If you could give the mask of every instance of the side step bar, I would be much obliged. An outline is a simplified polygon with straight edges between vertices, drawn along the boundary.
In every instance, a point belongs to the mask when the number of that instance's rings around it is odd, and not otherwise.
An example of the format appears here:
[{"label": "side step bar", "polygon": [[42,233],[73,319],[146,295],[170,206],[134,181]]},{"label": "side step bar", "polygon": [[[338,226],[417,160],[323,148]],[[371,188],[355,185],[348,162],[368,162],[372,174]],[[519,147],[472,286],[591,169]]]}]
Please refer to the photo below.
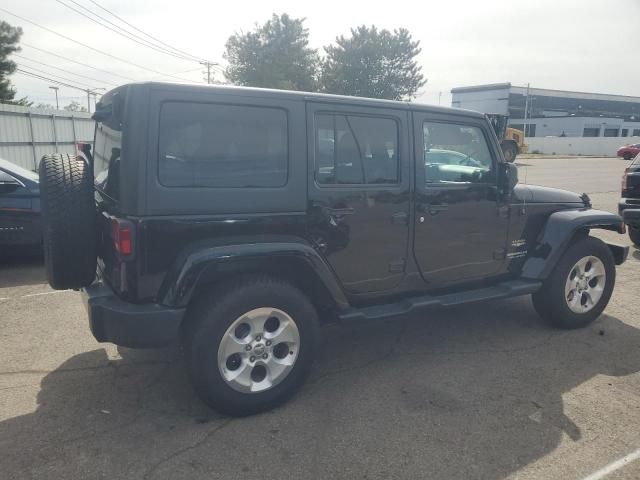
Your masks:
[{"label": "side step bar", "polygon": [[537,280],[514,280],[501,283],[494,286],[467,291],[436,296],[429,295],[404,299],[395,303],[371,306],[360,308],[351,308],[339,314],[338,318],[342,321],[376,320],[406,314],[418,310],[435,307],[445,307],[511,297],[533,293],[540,289],[542,282]]}]

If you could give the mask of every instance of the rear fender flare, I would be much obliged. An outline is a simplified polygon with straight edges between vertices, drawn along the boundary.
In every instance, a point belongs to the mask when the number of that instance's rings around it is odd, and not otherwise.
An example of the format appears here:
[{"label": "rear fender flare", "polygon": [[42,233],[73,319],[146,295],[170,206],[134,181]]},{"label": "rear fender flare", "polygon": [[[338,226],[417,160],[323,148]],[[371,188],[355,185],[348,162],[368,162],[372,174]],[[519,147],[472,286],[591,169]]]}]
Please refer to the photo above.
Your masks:
[{"label": "rear fender flare", "polygon": [[[625,230],[624,224],[620,216],[608,212],[591,209],[579,209],[575,210],[563,210],[550,215],[540,236],[535,249],[525,262],[522,271],[523,278],[543,280],[549,276],[558,261],[567,249],[575,235],[581,232],[588,234],[589,230],[594,228],[615,231],[623,234]],[[617,263],[622,263],[627,255],[620,255],[615,246],[609,245]]]},{"label": "rear fender flare", "polygon": [[204,245],[195,245],[189,248],[178,259],[167,275],[158,294],[158,303],[177,308],[186,307],[197,292],[204,286],[228,279],[232,276],[245,273],[268,273],[267,266],[278,266],[285,271],[296,269],[303,272],[307,279],[312,279],[317,286],[323,290],[326,298],[340,309],[348,308],[349,304],[334,272],[324,259],[310,244],[303,240],[293,240],[289,238],[258,243],[243,243]]}]

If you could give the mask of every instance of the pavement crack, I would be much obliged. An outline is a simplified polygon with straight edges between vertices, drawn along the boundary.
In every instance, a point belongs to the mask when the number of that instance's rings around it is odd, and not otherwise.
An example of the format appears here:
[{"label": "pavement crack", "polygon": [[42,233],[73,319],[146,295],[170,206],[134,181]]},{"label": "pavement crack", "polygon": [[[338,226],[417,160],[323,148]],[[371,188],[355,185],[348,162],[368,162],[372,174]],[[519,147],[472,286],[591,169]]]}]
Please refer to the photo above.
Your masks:
[{"label": "pavement crack", "polygon": [[231,423],[235,419],[230,418],[211,430],[199,440],[192,444],[175,451],[154,464],[147,470],[143,476],[143,479],[148,479],[163,465],[169,462],[175,458],[187,452],[198,448],[210,439],[217,433]]}]

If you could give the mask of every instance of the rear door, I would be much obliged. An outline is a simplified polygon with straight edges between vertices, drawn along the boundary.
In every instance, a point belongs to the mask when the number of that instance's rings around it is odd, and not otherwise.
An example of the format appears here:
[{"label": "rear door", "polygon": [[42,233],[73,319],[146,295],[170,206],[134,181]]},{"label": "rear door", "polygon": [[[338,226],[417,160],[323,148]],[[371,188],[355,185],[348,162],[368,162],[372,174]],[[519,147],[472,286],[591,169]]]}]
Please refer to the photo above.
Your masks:
[{"label": "rear door", "polygon": [[488,123],[481,119],[422,113],[414,113],[414,130],[416,154],[416,194],[414,254],[424,279],[429,287],[438,287],[493,277],[500,273],[505,260],[508,219],[508,207],[504,198],[498,194],[497,181],[497,143]]},{"label": "rear door", "polygon": [[325,103],[307,103],[307,115],[309,174],[309,203],[312,238],[325,255],[347,291],[353,294],[388,291],[397,286],[404,276],[409,236],[409,190],[410,186],[408,113],[404,110],[385,109]]}]

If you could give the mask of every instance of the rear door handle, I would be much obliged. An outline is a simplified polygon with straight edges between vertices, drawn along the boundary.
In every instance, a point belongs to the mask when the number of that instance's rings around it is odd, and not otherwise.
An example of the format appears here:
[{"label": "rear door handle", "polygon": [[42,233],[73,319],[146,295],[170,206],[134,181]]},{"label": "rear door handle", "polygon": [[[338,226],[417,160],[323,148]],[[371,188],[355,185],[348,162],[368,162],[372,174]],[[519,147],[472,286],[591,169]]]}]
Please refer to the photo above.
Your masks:
[{"label": "rear door handle", "polygon": [[407,225],[408,223],[408,216],[406,212],[397,212],[392,215],[392,224],[401,225]]},{"label": "rear door handle", "polygon": [[434,215],[438,214],[440,212],[448,210],[448,205],[446,204],[431,204],[428,206],[428,210],[429,214]]}]

